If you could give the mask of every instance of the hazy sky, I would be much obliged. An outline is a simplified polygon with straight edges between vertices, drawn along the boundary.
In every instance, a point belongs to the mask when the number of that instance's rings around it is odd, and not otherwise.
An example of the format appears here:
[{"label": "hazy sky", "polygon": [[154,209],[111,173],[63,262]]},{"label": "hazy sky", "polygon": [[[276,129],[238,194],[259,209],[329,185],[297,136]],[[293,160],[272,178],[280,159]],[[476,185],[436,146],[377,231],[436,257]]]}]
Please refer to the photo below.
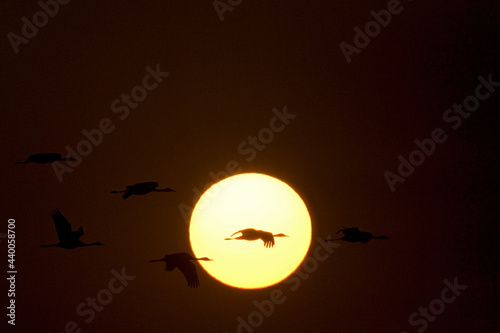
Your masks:
[{"label": "hazy sky", "polygon": [[[2,324],[10,332],[222,332],[419,332],[494,332],[498,325],[498,236],[499,172],[498,110],[500,94],[499,5],[497,1],[323,1],[215,1],[182,1],[150,1],[124,5],[123,1],[71,1],[66,3],[23,1],[2,5],[2,129],[1,133],[2,215],[0,234],[7,233],[9,219],[15,219],[16,251],[15,326],[7,325],[8,283],[1,284]],[[188,232],[189,208],[206,185],[228,173],[261,172],[278,178],[293,187],[307,205],[312,221],[312,242],[304,266],[287,281],[261,290],[240,290],[223,285],[197,266],[201,286],[190,290],[179,271],[166,273],[161,265],[147,262],[173,252],[191,252]],[[58,242],[50,211],[57,208],[75,227],[84,226],[84,242],[100,241],[106,245],[70,250],[38,247]],[[354,226],[391,239],[327,247],[321,241],[344,226]],[[68,148],[86,156],[58,166],[59,177],[50,164],[14,164],[35,153],[48,152],[67,154]],[[133,196],[125,200],[110,191],[144,181],[155,181],[178,192]],[[2,268],[7,276],[7,241],[0,238]],[[90,305],[95,297],[107,304]],[[38,13],[44,6],[49,14]]]}]

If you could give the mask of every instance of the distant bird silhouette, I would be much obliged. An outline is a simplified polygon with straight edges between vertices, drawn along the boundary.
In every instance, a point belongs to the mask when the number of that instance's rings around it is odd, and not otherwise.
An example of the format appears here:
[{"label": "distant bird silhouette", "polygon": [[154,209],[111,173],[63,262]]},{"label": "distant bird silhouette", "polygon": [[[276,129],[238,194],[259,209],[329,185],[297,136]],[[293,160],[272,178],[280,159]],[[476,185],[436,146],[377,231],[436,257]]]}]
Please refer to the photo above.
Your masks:
[{"label": "distant bird silhouette", "polygon": [[366,243],[372,239],[388,239],[388,237],[386,236],[373,236],[370,232],[366,232],[358,231],[360,230],[356,227],[350,228],[343,227],[336,233],[342,232],[344,236],[344,237],[339,238],[335,239],[328,239],[325,241],[333,241],[340,240],[350,242],[357,242]]},{"label": "distant bird silhouette", "polygon": [[60,247],[66,249],[72,249],[78,247],[90,246],[99,245],[104,245],[99,242],[90,243],[84,243],[78,239],[84,234],[83,228],[80,226],[76,231],[72,231],[70,223],[67,220],[60,212],[59,210],[55,210],[51,212],[51,215],[55,225],[58,237],[60,242],[55,244],[49,245],[41,245],[41,247]]},{"label": "distant bird silhouette", "polygon": [[22,162],[16,162],[16,164],[25,164],[30,162],[42,164],[51,163],[57,161],[73,161],[77,160],[71,157],[67,158],[63,158],[61,154],[55,153],[40,153],[38,154],[30,155],[26,161]]},{"label": "distant bird silhouette", "polygon": [[187,281],[189,287],[196,288],[200,285],[195,265],[190,261],[194,260],[213,261],[213,260],[206,257],[198,258],[193,258],[190,254],[186,253],[165,254],[164,258],[156,260],[151,260],[148,262],[160,262],[162,261],[166,263],[166,267],[165,270],[169,272],[178,267],[185,277]]},{"label": "distant bird silhouette", "polygon": [[264,242],[264,246],[268,248],[273,247],[275,243],[274,237],[290,237],[282,233],[272,235],[273,233],[261,230],[257,230],[252,228],[246,228],[248,229],[243,229],[236,232],[231,235],[231,237],[240,232],[242,235],[237,237],[231,238],[225,238],[225,240],[245,240],[250,241],[260,239]]},{"label": "distant bird silhouette", "polygon": [[110,192],[112,193],[123,193],[125,194],[121,198],[126,199],[132,195],[144,195],[151,192],[174,192],[176,191],[170,188],[160,189],[156,189],[160,185],[156,182],[143,182],[145,183],[140,183],[128,186],[127,185],[125,190],[113,191]]}]

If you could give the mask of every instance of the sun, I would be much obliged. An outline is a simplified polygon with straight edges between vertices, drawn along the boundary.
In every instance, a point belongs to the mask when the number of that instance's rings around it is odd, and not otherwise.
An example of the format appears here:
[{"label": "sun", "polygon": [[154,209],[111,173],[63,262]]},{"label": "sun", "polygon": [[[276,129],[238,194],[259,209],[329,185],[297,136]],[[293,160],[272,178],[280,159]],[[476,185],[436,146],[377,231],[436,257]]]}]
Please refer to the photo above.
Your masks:
[{"label": "sun", "polygon": [[[309,248],[311,240],[311,221],[307,208],[298,194],[287,184],[271,176],[255,173],[246,173],[227,178],[213,185],[200,198],[193,211],[190,223],[190,240],[192,249],[196,257],[208,257],[215,260],[210,262],[200,262],[203,268],[216,279],[229,286],[246,289],[264,288],[278,283],[293,273],[303,260]],[[250,228],[278,234],[283,233],[289,237],[275,237],[275,246],[266,248],[263,241],[259,239],[251,241],[243,240],[225,240],[237,231]],[[237,237],[242,234],[237,234],[232,237]]]}]

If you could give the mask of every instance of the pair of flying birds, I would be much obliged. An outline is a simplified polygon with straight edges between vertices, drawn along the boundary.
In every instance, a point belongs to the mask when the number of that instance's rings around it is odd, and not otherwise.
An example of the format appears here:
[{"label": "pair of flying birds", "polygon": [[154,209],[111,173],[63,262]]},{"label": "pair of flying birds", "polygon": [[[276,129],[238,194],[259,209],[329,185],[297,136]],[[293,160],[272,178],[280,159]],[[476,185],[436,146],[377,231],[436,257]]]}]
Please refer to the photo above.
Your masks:
[{"label": "pair of flying birds", "polygon": [[[84,233],[81,226],[73,232],[70,224],[65,217],[61,214],[59,210],[53,210],[51,213],[59,239],[59,243],[48,245],[42,245],[42,247],[61,247],[67,249],[72,249],[77,247],[97,245],[103,245],[99,242],[91,243],[84,243],[79,239]],[[110,193],[124,193],[123,198],[125,199],[132,195],[143,195],[152,192],[174,192],[176,191],[169,188],[162,189],[158,189],[158,182],[145,182],[127,186],[125,190],[113,191]]]},{"label": "pair of flying birds", "polygon": [[[152,260],[149,262],[157,262],[162,261],[166,263],[166,267],[165,270],[170,271],[178,267],[185,277],[189,287],[194,288],[199,287],[199,281],[195,266],[191,261],[199,260],[208,261],[213,260],[206,257],[200,258],[195,258],[187,253],[174,253],[157,260]],[[233,238],[224,238],[227,240],[239,239],[240,240],[248,240],[248,241],[260,239],[264,242],[264,247],[273,247],[275,243],[274,237],[287,237],[287,235],[281,234],[274,234],[261,230],[249,228],[236,231],[231,237],[241,232],[240,236]],[[366,243],[371,239],[388,239],[388,236],[374,236],[369,232],[360,231],[357,227],[351,228],[342,227],[337,233],[342,232],[344,236],[336,239],[327,239],[327,241],[333,241],[340,240],[350,242],[357,242]]]},{"label": "pair of flying birds", "polygon": [[[199,281],[195,265],[190,261],[197,261],[201,260],[206,261],[211,261],[213,260],[206,257],[198,258],[193,257],[187,253],[175,253],[173,254],[167,254],[164,258],[155,260],[150,260],[150,262],[165,262],[166,265],[165,270],[168,272],[178,267],[186,279],[189,287],[194,288],[199,287]],[[258,230],[250,228],[240,230],[231,235],[231,237],[241,232],[240,236],[232,238],[225,238],[225,240],[248,240],[248,241],[260,239],[264,242],[264,246],[268,248],[273,247],[275,243],[274,237],[286,237],[288,236],[281,233],[272,235],[274,234],[262,230]]]},{"label": "pair of flying birds", "polygon": [[[71,225],[67,219],[63,216],[59,210],[53,210],[51,214],[57,233],[59,239],[59,243],[48,245],[42,245],[42,247],[59,247],[67,249],[72,249],[77,247],[81,247],[99,245],[104,245],[100,242],[88,243],[84,243],[79,239],[84,233],[82,226],[73,231]],[[166,266],[165,270],[168,272],[178,267],[186,279],[189,287],[194,288],[199,287],[199,281],[195,266],[191,261],[199,260],[210,261],[213,260],[206,257],[200,258],[196,258],[187,253],[166,254],[163,259],[152,260],[149,262],[165,262]],[[271,247],[275,244],[274,240],[274,236],[279,237],[287,236],[282,234],[273,235],[272,233],[253,229],[246,229],[236,232],[232,236],[240,232],[242,235],[235,238],[225,238],[228,239],[241,239],[250,240],[263,239],[265,247]]]},{"label": "pair of flying birds", "polygon": [[[78,247],[98,245],[104,245],[100,242],[90,243],[83,243],[79,238],[84,234],[82,226],[76,230],[72,231],[70,223],[67,220],[58,210],[51,211],[51,213],[60,242],[52,245],[42,245],[42,247],[59,247],[67,249],[72,249]],[[177,267],[182,272],[186,279],[189,287],[194,288],[199,287],[199,281],[195,265],[190,261],[195,260],[212,260],[206,257],[202,258],[195,258],[187,253],[175,253],[158,260],[151,260],[151,262],[164,261],[166,264],[166,270],[171,271]]]},{"label": "pair of flying birds", "polygon": [[[162,189],[158,189],[158,182],[145,182],[127,186],[125,190],[115,191],[110,192],[113,193],[124,193],[123,198],[125,199],[132,195],[143,195],[152,192],[175,192],[175,190],[168,188]],[[63,158],[61,154],[57,153],[40,153],[31,155],[23,162],[16,162],[17,164],[21,164],[34,163],[43,164],[52,163],[58,161],[75,161],[73,157]]]}]

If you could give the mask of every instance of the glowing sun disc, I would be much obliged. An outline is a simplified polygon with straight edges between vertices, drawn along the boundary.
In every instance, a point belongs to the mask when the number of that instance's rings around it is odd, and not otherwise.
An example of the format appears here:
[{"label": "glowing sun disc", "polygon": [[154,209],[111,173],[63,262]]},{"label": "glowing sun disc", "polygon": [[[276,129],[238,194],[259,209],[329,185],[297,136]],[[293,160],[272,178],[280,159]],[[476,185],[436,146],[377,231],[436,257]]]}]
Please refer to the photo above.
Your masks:
[{"label": "glowing sun disc", "polygon": [[[208,262],[200,262],[201,266],[212,276],[223,283],[233,287],[248,289],[268,287],[281,281],[293,273],[303,260],[309,248],[311,240],[311,222],[306,206],[298,194],[287,184],[275,178],[262,174],[248,173],[229,177],[210,187],[200,198],[193,211],[190,223],[190,240],[193,253],[198,257],[208,257],[215,260]],[[243,240],[224,240],[239,230],[250,228],[278,234],[282,233],[290,237],[274,237],[275,245],[269,248],[265,247],[263,241],[259,239],[251,241]],[[242,234],[237,234],[232,237],[237,237]]]}]

